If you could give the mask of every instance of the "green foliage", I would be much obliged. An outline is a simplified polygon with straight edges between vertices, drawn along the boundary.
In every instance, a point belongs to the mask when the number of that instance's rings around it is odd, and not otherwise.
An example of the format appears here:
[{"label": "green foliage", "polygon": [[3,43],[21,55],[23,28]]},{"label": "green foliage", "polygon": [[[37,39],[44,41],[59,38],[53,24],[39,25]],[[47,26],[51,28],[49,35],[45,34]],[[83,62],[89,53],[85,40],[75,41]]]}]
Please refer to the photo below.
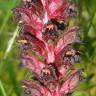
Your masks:
[{"label": "green foliage", "polygon": [[[11,9],[18,5],[18,3],[19,5],[21,0],[0,0],[0,96],[20,96],[21,89],[20,86],[20,81],[26,77],[23,76],[26,76],[26,70],[22,67],[20,62],[19,59],[19,54],[17,45],[15,39],[18,34],[18,30],[17,24],[14,24],[12,20],[13,15]],[[83,28],[82,32],[81,37],[84,43],[85,44],[78,45],[80,50],[82,51],[82,56],[80,64],[81,64],[80,66],[76,65],[76,67],[83,67],[85,70],[84,75],[85,79],[84,81],[77,89],[73,94],[73,96],[96,96],[96,30],[95,32],[96,28],[96,0],[71,0],[69,1],[76,2],[79,10],[79,14],[78,19],[77,21],[81,28],[82,30]]]}]

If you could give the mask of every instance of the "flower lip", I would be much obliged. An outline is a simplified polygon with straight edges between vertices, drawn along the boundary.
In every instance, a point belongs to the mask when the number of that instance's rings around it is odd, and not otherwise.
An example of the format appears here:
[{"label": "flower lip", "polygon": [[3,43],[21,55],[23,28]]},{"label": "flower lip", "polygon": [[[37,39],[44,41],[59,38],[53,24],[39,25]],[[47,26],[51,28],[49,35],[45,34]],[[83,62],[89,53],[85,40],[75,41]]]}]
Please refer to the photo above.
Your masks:
[{"label": "flower lip", "polygon": [[56,67],[53,66],[53,65],[49,65],[45,67],[44,67],[41,72],[43,80],[45,77],[47,83],[47,81],[50,82],[54,82],[58,80],[57,74]]},{"label": "flower lip", "polygon": [[69,15],[69,17],[75,17],[79,14],[77,14],[77,9],[75,4],[70,4],[68,9],[67,10],[67,11]]},{"label": "flower lip", "polygon": [[56,25],[59,31],[60,30],[64,30],[67,26],[68,28],[68,22],[59,20],[60,21],[54,20],[56,19],[51,19],[52,23]]}]

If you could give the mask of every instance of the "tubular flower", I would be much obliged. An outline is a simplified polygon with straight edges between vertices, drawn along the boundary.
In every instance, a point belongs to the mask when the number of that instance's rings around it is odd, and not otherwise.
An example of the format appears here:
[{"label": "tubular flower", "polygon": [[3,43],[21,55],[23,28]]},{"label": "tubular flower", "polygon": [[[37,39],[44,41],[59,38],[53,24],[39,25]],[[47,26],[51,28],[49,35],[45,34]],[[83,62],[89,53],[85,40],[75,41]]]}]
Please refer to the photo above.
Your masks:
[{"label": "tubular flower", "polygon": [[[19,21],[20,24],[21,22],[21,31],[20,36],[17,37],[17,41],[20,45],[21,52],[20,53],[21,60],[24,66],[28,68],[32,73],[33,75],[33,79],[31,80],[23,80],[22,82],[23,86],[23,91],[22,95],[25,96],[69,96],[74,90],[82,79],[82,70],[73,68],[73,65],[78,62],[79,62],[80,54],[77,50],[72,47],[72,44],[81,42],[80,39],[80,28],[77,26],[70,28],[68,28],[68,21],[70,17],[74,17],[77,15],[77,11],[74,4],[70,4],[67,0],[24,0],[24,5],[20,7],[13,9],[13,11],[15,14],[15,19]],[[43,58],[41,61],[39,57]]]},{"label": "tubular flower", "polygon": [[49,20],[53,19],[57,19],[59,18],[60,20],[64,20],[72,15],[74,16],[76,13],[76,11],[71,9],[71,12],[70,9],[71,4],[69,7],[69,4],[67,0],[37,0],[37,2],[35,1],[36,2],[31,2],[34,0],[30,1],[32,0],[29,0],[29,2],[26,0],[26,5],[22,6],[23,7],[18,7],[14,9],[13,10],[15,14],[16,12],[17,17],[23,24],[23,31],[25,32],[29,32],[36,36],[37,38],[41,40],[42,38],[42,30],[44,25],[48,23]]}]

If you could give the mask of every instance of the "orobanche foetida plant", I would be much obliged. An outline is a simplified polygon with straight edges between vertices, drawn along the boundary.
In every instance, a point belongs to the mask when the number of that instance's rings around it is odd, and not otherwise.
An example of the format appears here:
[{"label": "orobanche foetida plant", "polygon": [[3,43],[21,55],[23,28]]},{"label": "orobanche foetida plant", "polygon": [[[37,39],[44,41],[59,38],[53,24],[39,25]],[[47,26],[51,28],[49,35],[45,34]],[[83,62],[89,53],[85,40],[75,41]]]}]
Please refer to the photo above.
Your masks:
[{"label": "orobanche foetida plant", "polygon": [[[77,69],[73,67],[74,65],[75,64],[79,62],[80,54],[72,45],[74,43],[79,43],[81,42],[80,37],[80,28],[77,26],[69,27],[69,23],[70,19],[76,17],[77,15],[77,9],[75,5],[76,4],[71,3],[67,0],[24,0],[22,5],[13,9],[14,15],[15,13],[14,20],[20,23],[20,30],[21,28],[18,38],[17,36],[17,41],[20,45],[20,58],[23,65],[32,72],[32,76],[33,76],[32,80],[22,80],[22,87],[23,93],[22,91],[22,96],[71,96],[71,94],[80,82],[82,79],[82,69]],[[42,57],[42,59],[39,58]]]}]

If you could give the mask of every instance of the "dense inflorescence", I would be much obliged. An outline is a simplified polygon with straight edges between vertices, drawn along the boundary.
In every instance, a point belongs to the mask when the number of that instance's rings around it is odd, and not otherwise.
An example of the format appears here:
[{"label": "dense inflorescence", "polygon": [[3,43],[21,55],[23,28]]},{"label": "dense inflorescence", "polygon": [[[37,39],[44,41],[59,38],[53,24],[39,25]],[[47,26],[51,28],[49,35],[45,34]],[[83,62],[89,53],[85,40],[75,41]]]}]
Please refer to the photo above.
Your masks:
[{"label": "dense inflorescence", "polygon": [[[69,22],[70,18],[78,16],[77,15],[77,10],[75,5],[70,3],[68,0],[24,0],[24,4],[20,7],[15,8],[13,11],[15,14],[15,20],[19,22],[20,24],[21,31],[18,37],[17,36],[17,41],[20,45],[20,57],[23,64],[26,67],[31,71],[33,75],[33,79],[31,80],[23,80],[22,82],[23,86],[23,96],[70,96],[71,94],[77,86],[82,79],[82,69],[75,69],[73,66],[74,64],[79,62],[80,55],[79,51],[72,47],[72,44],[81,42],[80,39],[80,27],[76,26],[69,28]],[[42,59],[39,58],[42,57]]]}]

